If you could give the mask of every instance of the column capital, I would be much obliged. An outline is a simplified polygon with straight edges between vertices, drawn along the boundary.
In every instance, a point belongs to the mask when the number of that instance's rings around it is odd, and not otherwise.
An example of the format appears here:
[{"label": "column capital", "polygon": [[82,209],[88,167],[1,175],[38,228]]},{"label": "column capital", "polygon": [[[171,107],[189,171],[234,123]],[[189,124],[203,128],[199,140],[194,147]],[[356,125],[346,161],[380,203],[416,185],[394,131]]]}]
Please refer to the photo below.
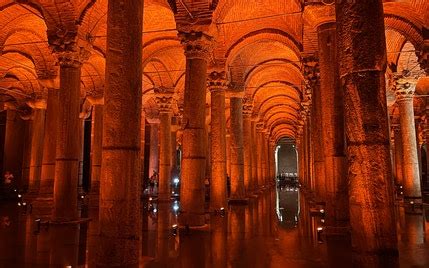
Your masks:
[{"label": "column capital", "polygon": [[210,92],[222,91],[226,91],[226,90],[228,86],[228,82],[226,78],[226,72],[224,71],[216,70],[212,70],[212,71],[208,73],[207,80],[207,87]]},{"label": "column capital", "polygon": [[253,110],[253,99],[252,97],[247,95],[243,99],[243,116],[249,118],[251,117]]},{"label": "column capital", "polygon": [[152,125],[153,124],[160,124],[160,122],[159,118],[146,118],[147,122]]},{"label": "column capital", "polygon": [[172,88],[160,87],[154,89],[155,95],[155,101],[159,109],[160,113],[167,113],[172,112],[172,108],[173,98],[174,89]]},{"label": "column capital", "polygon": [[38,100],[33,100],[27,101],[27,103],[26,104],[34,110],[35,109],[41,109],[45,110],[47,107],[47,103],[45,99],[36,99]]},{"label": "column capital", "polygon": [[402,75],[396,75],[395,78],[395,91],[396,101],[399,102],[408,100],[412,100],[414,95],[417,81],[413,78],[411,77],[407,77],[401,74]]},{"label": "column capital", "polygon": [[207,60],[209,57],[212,51],[214,43],[213,41],[213,37],[201,31],[191,31],[187,32],[179,31],[178,34],[185,51],[185,55],[187,59],[202,59]]},{"label": "column capital", "polygon": [[261,134],[264,130],[264,124],[263,122],[259,122],[257,123],[256,124],[256,128],[257,132],[261,132]]},{"label": "column capital", "polygon": [[58,59],[59,65],[62,67],[71,67],[76,68],[81,67],[84,62],[89,59],[90,55],[90,51],[84,48],[78,48],[78,50],[76,51],[65,51],[57,52],[55,53]]}]

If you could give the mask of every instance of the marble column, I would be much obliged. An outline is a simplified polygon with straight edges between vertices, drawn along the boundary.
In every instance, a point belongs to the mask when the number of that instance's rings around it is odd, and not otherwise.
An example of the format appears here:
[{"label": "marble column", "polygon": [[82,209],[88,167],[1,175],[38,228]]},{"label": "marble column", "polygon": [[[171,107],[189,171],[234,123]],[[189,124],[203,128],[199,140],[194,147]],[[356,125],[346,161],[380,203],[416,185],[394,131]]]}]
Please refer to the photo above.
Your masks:
[{"label": "marble column", "polygon": [[100,176],[101,177],[102,152],[103,126],[104,100],[95,100],[95,103],[93,103],[92,112],[91,147],[91,184],[90,188],[91,202],[94,206],[98,206],[99,204]]},{"label": "marble column", "polygon": [[3,160],[3,170],[2,179],[5,172],[9,171],[14,177],[12,182],[15,186],[19,188],[23,185],[22,180],[21,174],[23,159],[23,150],[25,127],[25,123],[20,117],[15,107],[11,104],[6,104],[6,117],[5,138]]},{"label": "marble column", "polygon": [[38,200],[46,205],[52,205],[53,197],[53,191],[55,175],[56,144],[56,139],[58,126],[59,122],[59,118],[58,114],[60,102],[59,97],[59,90],[51,88],[48,90],[47,109],[46,111],[45,128],[43,146],[43,155],[41,173],[40,189],[39,193]]},{"label": "marble column", "polygon": [[173,178],[177,178],[179,174],[178,172],[177,159],[177,133],[179,129],[179,125],[177,123],[177,117],[172,117],[176,120],[174,120],[175,124],[172,124],[171,127],[171,177]]},{"label": "marble column", "polygon": [[251,190],[254,192],[259,188],[258,180],[257,161],[257,152],[256,148],[257,144],[256,125],[256,120],[253,118],[251,118],[251,130],[250,128],[251,133],[251,137],[250,137],[252,145],[251,153],[252,171],[252,175],[251,173],[253,185]]},{"label": "marble column", "polygon": [[416,130],[415,126],[414,113],[413,100],[415,85],[406,81],[400,81],[403,79],[399,79],[396,84],[396,102],[398,103],[400,124],[402,140],[403,166],[403,180],[404,198],[407,200],[414,200],[420,203],[422,197],[421,190],[421,186],[417,148]]},{"label": "marble column", "polygon": [[98,267],[138,267],[142,255],[141,250],[142,240],[141,205],[140,154],[141,136],[142,86],[142,47],[143,1],[139,0],[120,1],[109,0],[107,15],[106,75],[106,84],[104,94],[102,164],[100,183],[99,234],[99,248],[96,262]]},{"label": "marble column", "polygon": [[231,139],[230,132],[229,128],[227,128],[226,137],[226,164],[227,174],[230,178],[231,174],[231,152],[230,148],[231,144]]},{"label": "marble column", "polygon": [[396,177],[395,178],[395,184],[398,185],[403,185],[403,165],[402,167],[403,161],[403,149],[402,140],[401,129],[399,125],[395,125],[393,126],[394,138],[394,145],[395,173]]},{"label": "marble column", "polygon": [[243,104],[242,97],[236,96],[231,96],[230,99],[231,126],[231,177],[231,199],[241,199],[245,197],[244,178],[244,166],[243,143],[243,118],[242,109]]},{"label": "marble column", "polygon": [[212,71],[208,77],[208,86],[211,93],[211,130],[210,128],[211,138],[210,150],[211,154],[211,172],[210,195],[210,210],[216,210],[227,207],[227,189],[226,150],[226,129],[225,106],[225,91],[226,87],[225,72],[220,72]]},{"label": "marble column", "polygon": [[147,119],[150,125],[150,142],[149,163],[149,171],[148,173],[150,178],[155,172],[158,173],[159,171],[159,123],[160,123],[159,119]]},{"label": "marble column", "polygon": [[207,70],[207,62],[211,46],[212,38],[204,33],[191,31],[187,33],[181,31],[179,35],[185,48],[186,64],[183,121],[183,152],[181,176],[181,212],[179,220],[181,225],[188,226],[200,226],[205,224],[204,204],[205,200],[205,188],[204,183],[206,158],[204,145],[205,133],[206,86]]},{"label": "marble column", "polygon": [[29,184],[28,192],[32,197],[36,197],[39,191],[40,185],[43,154],[43,146],[45,127],[46,105],[45,99],[40,101],[27,103],[33,109],[32,116],[31,148],[30,157]]},{"label": "marble column", "polygon": [[171,194],[171,126],[172,110],[171,106],[173,101],[172,92],[168,93],[157,89],[156,92],[156,102],[158,106],[159,110],[159,117],[160,121],[159,128],[159,174],[158,195],[158,199],[164,201],[169,201]]},{"label": "marble column", "polygon": [[81,120],[79,119],[80,105],[80,92],[82,56],[79,52],[65,52],[59,54],[60,74],[60,88],[58,93],[60,102],[58,113],[58,119],[59,123],[56,130],[56,151],[54,193],[53,221],[58,222],[64,222],[73,221],[78,219],[78,206],[77,202],[78,188],[78,176],[79,160],[81,149],[81,145],[78,131],[81,131]]},{"label": "marble column", "polygon": [[348,210],[347,178],[346,171],[347,167],[346,163],[344,127],[344,106],[343,93],[340,87],[337,62],[336,37],[336,22],[330,22],[318,26],[318,36],[320,76],[320,94],[315,95],[320,97],[321,109],[321,129],[323,137],[322,144],[325,168],[326,207],[325,205],[326,216],[325,218],[326,234],[345,234],[347,231],[344,227],[348,226],[349,215]]},{"label": "marble column", "polygon": [[262,133],[262,155],[263,159],[262,166],[263,185],[266,187],[268,187],[268,176],[269,178],[268,171],[268,140],[267,129],[264,129]]},{"label": "marble column", "polygon": [[244,153],[243,151],[244,159],[244,181],[245,191],[248,196],[255,188],[254,177],[252,176],[253,168],[252,155],[254,150],[254,146],[252,138],[252,123],[251,118],[253,106],[253,100],[249,98],[245,98],[243,104],[243,143],[244,149],[243,147]]},{"label": "marble column", "polygon": [[357,267],[398,267],[398,254],[396,228],[393,197],[392,169],[390,159],[388,116],[387,111],[385,81],[386,57],[386,47],[384,21],[383,4],[381,0],[362,0],[358,1],[336,1],[337,41],[339,70],[342,88],[344,95],[345,129],[347,149],[350,220],[353,255],[353,265]]},{"label": "marble column", "polygon": [[30,168],[31,162],[31,151],[32,143],[31,145],[32,137],[32,129],[33,123],[32,118],[30,115],[26,115],[21,117],[24,121],[24,128],[23,135],[24,133],[23,142],[23,149],[21,157],[22,161],[22,167],[21,180],[19,181],[20,185],[18,188],[28,191],[29,185]]},{"label": "marble column", "polygon": [[259,188],[263,188],[265,184],[264,185],[263,166],[263,123],[257,123],[256,126],[256,145],[255,149],[257,152],[257,179]]},{"label": "marble column", "polygon": [[324,139],[322,129],[322,110],[321,93],[318,85],[314,82],[313,89],[313,102],[311,116],[311,124],[312,126],[310,134],[311,136],[311,141],[308,141],[312,144],[313,148],[314,171],[313,174],[312,179],[314,179],[315,190],[315,194],[318,201],[326,201],[326,192],[325,163],[323,147],[323,143]]}]

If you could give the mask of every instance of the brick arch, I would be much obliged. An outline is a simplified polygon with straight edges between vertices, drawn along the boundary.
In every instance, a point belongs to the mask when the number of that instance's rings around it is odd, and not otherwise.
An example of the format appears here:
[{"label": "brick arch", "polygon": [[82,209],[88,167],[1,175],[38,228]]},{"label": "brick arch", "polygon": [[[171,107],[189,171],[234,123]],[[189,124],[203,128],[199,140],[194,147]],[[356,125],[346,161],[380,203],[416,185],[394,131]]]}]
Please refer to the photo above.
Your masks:
[{"label": "brick arch", "polygon": [[[50,79],[54,78],[57,74],[56,60],[52,54],[47,44],[46,39],[43,39],[43,37],[32,31],[27,29],[17,29],[8,33],[7,38],[1,45],[3,53],[12,52],[20,53],[21,54],[32,61],[35,66],[35,70],[40,80],[41,79]],[[27,42],[36,42],[33,44],[24,44]],[[19,45],[19,43],[24,43],[23,45]]]},{"label": "brick arch", "polygon": [[271,84],[278,83],[284,85],[285,87],[292,88],[298,94],[299,98],[299,100],[302,100],[302,92],[300,88],[293,84],[288,81],[280,80],[275,80],[271,81],[268,81],[258,86],[256,90],[253,92],[252,97],[254,99],[259,90],[261,90],[266,86],[270,85]]},{"label": "brick arch", "polygon": [[266,28],[250,32],[244,35],[230,46],[227,49],[224,55],[224,58],[229,58],[237,53],[236,51],[245,46],[251,42],[256,39],[257,40],[262,38],[265,39],[270,39],[278,42],[280,36],[282,40],[283,38],[283,43],[295,52],[296,55],[299,59],[300,52],[302,49],[302,44],[299,42],[292,36],[288,33],[282,30],[273,28]]}]

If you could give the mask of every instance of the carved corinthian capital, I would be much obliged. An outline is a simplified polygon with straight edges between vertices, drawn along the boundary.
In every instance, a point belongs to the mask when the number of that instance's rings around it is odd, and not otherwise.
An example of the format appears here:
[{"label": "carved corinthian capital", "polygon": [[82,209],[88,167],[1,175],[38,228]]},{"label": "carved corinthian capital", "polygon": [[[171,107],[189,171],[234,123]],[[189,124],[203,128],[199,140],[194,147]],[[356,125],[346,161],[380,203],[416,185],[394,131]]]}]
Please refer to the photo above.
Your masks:
[{"label": "carved corinthian capital", "polygon": [[185,53],[187,59],[202,59],[207,60],[209,57],[213,47],[213,37],[201,32],[190,31],[192,32],[179,32],[179,37],[181,38],[181,42],[184,47]]}]

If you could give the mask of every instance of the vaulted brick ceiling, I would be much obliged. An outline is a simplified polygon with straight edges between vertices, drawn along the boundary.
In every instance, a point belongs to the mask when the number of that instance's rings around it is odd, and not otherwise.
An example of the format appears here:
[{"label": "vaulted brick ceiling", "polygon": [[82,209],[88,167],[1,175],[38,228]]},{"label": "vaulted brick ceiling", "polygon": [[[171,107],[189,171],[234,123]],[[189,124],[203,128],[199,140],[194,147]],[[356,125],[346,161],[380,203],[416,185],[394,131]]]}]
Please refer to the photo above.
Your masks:
[{"label": "vaulted brick ceiling", "polygon": [[[254,100],[254,116],[259,118],[278,138],[294,135],[303,99],[304,78],[301,72],[301,54],[317,52],[317,26],[322,23],[335,20],[335,13],[332,5],[325,5],[318,1],[307,1],[304,7],[299,0],[219,0],[208,5],[216,4],[210,30],[216,41],[212,59],[223,59],[226,63],[225,70],[234,90],[243,91],[246,96],[252,96]],[[82,67],[82,98],[89,96],[102,96],[104,86],[107,0],[25,0],[21,1],[3,0],[0,4],[0,48],[2,52],[0,59],[0,86],[1,100],[13,100],[23,104],[28,98],[41,98],[45,95],[44,87],[58,85],[56,57],[51,53],[71,46],[90,45],[91,56]],[[160,87],[174,88],[176,102],[181,103],[183,98],[185,59],[177,33],[174,14],[166,0],[145,0],[144,16],[143,53],[144,74],[143,78],[145,110],[156,110],[153,100],[153,89]],[[429,28],[429,0],[411,0],[407,1],[384,1],[388,60],[389,64],[401,65],[400,52],[406,42],[415,49],[419,50],[423,44],[422,28]],[[70,42],[62,43],[57,41],[63,37]],[[189,3],[196,1],[183,1]]]}]

